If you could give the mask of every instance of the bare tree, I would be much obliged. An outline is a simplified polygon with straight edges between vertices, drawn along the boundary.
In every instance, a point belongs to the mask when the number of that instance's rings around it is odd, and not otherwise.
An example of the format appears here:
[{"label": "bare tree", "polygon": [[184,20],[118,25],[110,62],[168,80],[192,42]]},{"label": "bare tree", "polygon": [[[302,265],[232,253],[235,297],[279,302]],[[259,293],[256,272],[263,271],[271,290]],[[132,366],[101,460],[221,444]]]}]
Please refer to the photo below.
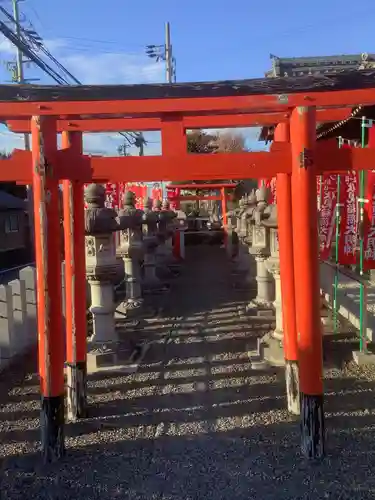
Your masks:
[{"label": "bare tree", "polygon": [[213,143],[216,147],[216,151],[225,153],[234,152],[241,152],[246,151],[245,140],[242,134],[239,134],[235,132],[225,131],[224,132],[220,132],[217,136],[213,141]]}]

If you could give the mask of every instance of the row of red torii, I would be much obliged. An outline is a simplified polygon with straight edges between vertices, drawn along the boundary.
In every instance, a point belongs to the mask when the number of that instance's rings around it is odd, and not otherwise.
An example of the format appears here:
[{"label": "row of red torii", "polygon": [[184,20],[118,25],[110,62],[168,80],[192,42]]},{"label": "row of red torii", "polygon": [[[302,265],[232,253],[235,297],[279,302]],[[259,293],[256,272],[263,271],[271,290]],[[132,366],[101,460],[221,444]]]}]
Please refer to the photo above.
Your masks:
[{"label": "row of red torii", "polygon": [[[61,258],[59,250],[59,183],[63,181],[64,196],[66,312],[67,340],[75,347],[76,337],[86,331],[86,302],[83,185],[89,183],[152,181],[156,178],[172,181],[216,179],[277,178],[277,196],[281,282],[283,302],[284,346],[287,379],[293,383],[298,375],[300,392],[302,451],[307,458],[323,457],[325,446],[318,254],[316,195],[316,176],[329,172],[337,173],[353,170],[371,170],[375,164],[374,149],[338,149],[336,140],[316,141],[316,123],[340,120],[350,117],[350,107],[375,103],[375,73],[370,71],[332,75],[173,85],[47,87],[0,85],[0,117],[16,132],[32,132],[32,151],[15,151],[10,160],[2,160],[0,180],[33,184],[38,306],[39,367],[42,399],[42,445],[45,456],[52,458],[60,455],[64,415],[64,370],[65,356],[61,299]],[[196,155],[187,153],[186,129],[263,125],[277,123],[275,140],[269,152]],[[82,154],[82,132],[102,131],[161,130],[162,156],[110,158],[88,157]],[[57,135],[62,132],[62,149],[57,149]],[[70,363],[76,363],[74,347]]]}]

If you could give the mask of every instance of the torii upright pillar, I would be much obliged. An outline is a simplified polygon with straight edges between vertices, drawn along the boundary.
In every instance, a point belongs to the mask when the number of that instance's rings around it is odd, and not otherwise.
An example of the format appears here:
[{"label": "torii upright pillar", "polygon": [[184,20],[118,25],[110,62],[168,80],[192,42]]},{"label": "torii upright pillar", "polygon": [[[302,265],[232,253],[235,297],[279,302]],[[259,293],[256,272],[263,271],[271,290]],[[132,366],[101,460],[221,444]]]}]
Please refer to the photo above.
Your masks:
[{"label": "torii upright pillar", "polygon": [[[87,405],[86,375],[87,331],[86,302],[85,240],[84,211],[84,184],[79,181],[63,180],[64,231],[65,255],[66,340],[67,394],[68,419],[73,420],[86,417]],[[82,154],[82,132],[69,132],[63,131],[62,136],[62,147],[71,149],[76,154],[77,162]]]},{"label": "torii upright pillar", "polygon": [[323,386],[322,335],[320,317],[320,311],[317,207],[315,151],[316,139],[316,108],[303,106],[293,109],[290,124],[292,163],[292,195],[295,202],[292,207],[295,287],[295,295],[300,387],[302,454],[307,458],[322,458],[325,453],[325,439],[323,397]]},{"label": "torii upright pillar", "polygon": [[[283,321],[283,342],[285,362],[285,370],[287,401],[287,407],[289,412],[299,415],[300,411],[299,377],[298,370],[298,355],[295,300],[294,250],[293,245],[292,210],[291,176],[288,174],[280,173],[276,176],[278,227],[280,269]],[[281,123],[277,125],[275,132],[275,141],[290,143],[290,128],[288,123]]]},{"label": "torii upright pillar", "polygon": [[62,295],[60,235],[59,192],[58,180],[53,178],[53,159],[57,151],[57,136],[56,119],[50,117],[34,116],[31,122],[32,144],[32,170],[34,197],[35,245],[37,276],[38,355],[41,390],[41,440],[43,457],[45,462],[53,461],[62,457],[65,451],[64,442],[64,347],[62,312]]}]

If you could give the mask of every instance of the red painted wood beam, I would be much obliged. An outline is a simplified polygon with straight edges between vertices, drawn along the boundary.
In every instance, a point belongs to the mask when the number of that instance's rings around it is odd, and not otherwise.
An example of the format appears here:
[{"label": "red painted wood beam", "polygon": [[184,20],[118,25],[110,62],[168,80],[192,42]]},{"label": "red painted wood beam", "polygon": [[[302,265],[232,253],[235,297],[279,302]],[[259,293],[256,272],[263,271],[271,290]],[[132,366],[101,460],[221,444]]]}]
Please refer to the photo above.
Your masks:
[{"label": "red painted wood beam", "polygon": [[[139,131],[154,131],[161,130],[163,121],[159,118],[151,117],[153,118],[117,118],[95,119],[65,120],[57,120],[57,128],[59,132],[66,131],[96,132]],[[262,126],[285,122],[289,120],[290,113],[283,112],[281,113],[267,113],[223,115],[193,115],[183,117],[182,121],[185,129],[220,128]],[[323,109],[317,111],[318,122],[322,123],[342,120],[346,118],[350,115],[351,110],[347,108],[336,108],[332,109]],[[16,133],[26,133],[30,131],[30,121],[24,118],[22,119],[7,119],[5,122],[9,129]]]},{"label": "red painted wood beam", "polygon": [[[158,177],[172,181],[183,181],[186,177],[198,180],[217,179],[271,178],[278,173],[291,173],[291,151],[289,143],[274,142],[270,152],[226,153],[208,155],[188,154],[170,155],[167,159],[163,156],[125,157],[93,157],[83,156],[79,159],[72,149],[63,149],[49,155],[49,163],[54,166],[50,176],[55,179],[79,180],[83,182],[131,182],[137,181],[154,182],[156,173]],[[316,144],[315,158],[317,174],[330,173],[339,173],[351,170],[373,170],[375,163],[375,148],[365,148],[338,149],[335,141],[321,141]],[[11,158],[0,161],[0,181],[7,182],[13,181],[30,184],[32,176],[32,164],[31,151],[15,150]],[[178,185],[179,189],[218,189],[228,186],[219,183],[198,185],[194,184]],[[227,187],[235,187],[232,183]]]},{"label": "red painted wood beam", "polygon": [[190,183],[186,184],[181,184],[170,186],[171,185],[166,186],[167,191],[168,190],[175,190],[173,189],[187,190],[185,189],[192,190],[194,189],[199,190],[206,190],[226,188],[227,189],[235,188],[237,184],[233,183],[226,183],[222,184],[218,183],[204,184],[203,185],[199,184],[199,185],[193,183],[189,184]]},{"label": "red painted wood beam", "polygon": [[[240,179],[259,176],[272,177],[276,171],[290,171],[290,149],[288,145],[281,147],[275,144],[272,149],[273,153],[263,152],[214,154],[214,155],[185,154],[173,155],[168,156],[168,162],[164,156],[124,157],[92,157],[84,156],[79,159],[71,149],[60,150],[48,160],[53,167],[52,176],[57,179],[64,179],[79,180],[83,182],[98,181],[126,182],[139,181],[153,182],[156,174],[162,179],[167,179],[171,181],[183,181],[186,177],[198,180],[231,178]],[[10,159],[0,160],[0,181],[15,181],[28,182],[31,177],[31,153],[27,151],[16,150]],[[1,161],[7,162],[1,165]]]},{"label": "red painted wood beam", "polygon": [[221,196],[196,196],[192,195],[188,196],[189,195],[185,196],[181,196],[169,197],[168,200],[174,202],[172,201],[177,201],[181,202],[186,201],[219,201],[221,200]]},{"label": "red painted wood beam", "polygon": [[57,117],[69,115],[73,116],[82,115],[112,115],[116,114],[133,115],[141,115],[177,113],[185,115],[190,113],[199,114],[209,113],[214,114],[223,113],[234,114],[248,112],[266,113],[287,111],[298,106],[312,106],[324,108],[337,107],[351,107],[359,104],[364,105],[370,105],[375,103],[375,85],[374,88],[351,90],[302,92],[282,95],[278,94],[212,97],[201,97],[150,99],[112,101],[70,101],[44,102],[40,101],[4,102],[0,102],[0,117],[7,117],[11,116],[26,117],[41,115],[53,115]]}]

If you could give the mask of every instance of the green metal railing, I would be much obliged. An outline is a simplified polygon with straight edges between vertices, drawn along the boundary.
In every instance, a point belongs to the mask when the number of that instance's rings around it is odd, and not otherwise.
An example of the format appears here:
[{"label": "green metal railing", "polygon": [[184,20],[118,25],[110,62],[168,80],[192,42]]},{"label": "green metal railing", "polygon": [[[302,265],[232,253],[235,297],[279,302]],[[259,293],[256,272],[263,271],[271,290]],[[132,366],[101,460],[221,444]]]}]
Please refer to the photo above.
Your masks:
[{"label": "green metal railing", "polygon": [[[357,200],[358,206],[358,219],[359,253],[359,277],[354,273],[339,264],[339,245],[341,214],[340,194],[341,184],[341,176],[338,174],[336,197],[337,195],[335,215],[335,241],[334,262],[325,262],[329,265],[334,268],[334,279],[332,287],[332,319],[334,332],[338,332],[339,324],[338,316],[339,308],[338,292],[339,286],[339,278],[340,274],[348,277],[359,284],[359,290],[360,294],[359,299],[359,336],[360,350],[363,354],[367,352],[367,294],[370,284],[368,280],[364,278],[364,204],[369,201],[365,199],[366,171],[359,171],[359,195]],[[362,116],[361,123],[361,148],[366,147],[365,140],[366,136],[365,131],[373,122]],[[339,148],[344,144],[344,139],[339,136]]]}]

